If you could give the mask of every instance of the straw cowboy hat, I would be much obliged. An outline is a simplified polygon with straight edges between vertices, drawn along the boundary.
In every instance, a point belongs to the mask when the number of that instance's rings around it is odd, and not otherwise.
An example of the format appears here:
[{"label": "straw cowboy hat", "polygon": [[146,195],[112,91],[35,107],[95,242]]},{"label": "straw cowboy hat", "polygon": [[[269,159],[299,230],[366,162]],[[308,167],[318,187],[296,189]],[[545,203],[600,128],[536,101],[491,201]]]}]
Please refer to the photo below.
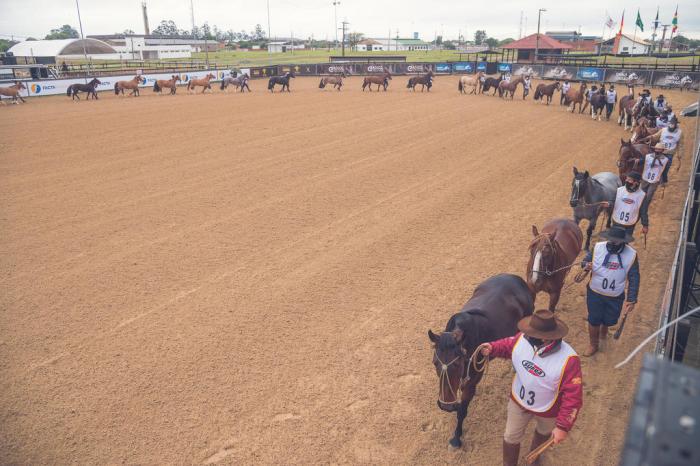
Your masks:
[{"label": "straw cowboy hat", "polygon": [[657,149],[661,150],[665,150],[666,149],[665,145],[662,142],[658,142],[654,147],[655,151]]},{"label": "straw cowboy hat", "polygon": [[526,335],[529,336],[546,340],[557,340],[562,338],[568,334],[568,326],[554,315],[550,310],[541,309],[536,311],[530,316],[525,317],[518,322],[518,329]]}]

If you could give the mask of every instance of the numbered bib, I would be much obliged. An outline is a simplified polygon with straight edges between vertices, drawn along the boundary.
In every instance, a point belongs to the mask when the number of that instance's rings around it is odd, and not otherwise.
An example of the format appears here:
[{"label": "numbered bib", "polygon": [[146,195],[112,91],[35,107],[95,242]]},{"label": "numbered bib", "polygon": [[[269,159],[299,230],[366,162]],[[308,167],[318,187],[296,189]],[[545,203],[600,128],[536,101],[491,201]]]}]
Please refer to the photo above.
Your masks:
[{"label": "numbered bib", "polygon": [[513,348],[512,361],[516,372],[512,385],[512,398],[525,409],[534,412],[545,412],[550,409],[557,399],[562,376],[569,358],[577,356],[575,352],[567,343],[562,341],[560,349],[554,353],[542,357],[535,354],[533,348],[521,334]]},{"label": "numbered bib", "polygon": [[627,245],[620,254],[612,254],[608,257],[608,261],[604,266],[603,264],[608,253],[606,246],[606,242],[600,242],[595,245],[593,253],[592,270],[591,279],[589,285],[592,290],[601,295],[612,297],[618,297],[624,293],[626,286],[627,274],[634,262],[636,257],[636,252],[631,246]]},{"label": "numbered bib", "polygon": [[630,194],[623,185],[622,187],[618,188],[613,213],[613,220],[617,223],[622,225],[629,226],[636,224],[638,220],[640,208],[645,197],[645,192],[640,189]]},{"label": "numbered bib", "polygon": [[663,144],[667,150],[671,151],[675,150],[676,147],[680,139],[681,135],[681,130],[677,128],[675,132],[669,131],[666,127],[662,131],[660,139]]},{"label": "numbered bib", "polygon": [[664,169],[668,162],[668,158],[664,156],[660,157],[654,164],[654,154],[647,154],[645,159],[645,163],[642,177],[645,182],[652,183],[659,183],[661,175]]}]

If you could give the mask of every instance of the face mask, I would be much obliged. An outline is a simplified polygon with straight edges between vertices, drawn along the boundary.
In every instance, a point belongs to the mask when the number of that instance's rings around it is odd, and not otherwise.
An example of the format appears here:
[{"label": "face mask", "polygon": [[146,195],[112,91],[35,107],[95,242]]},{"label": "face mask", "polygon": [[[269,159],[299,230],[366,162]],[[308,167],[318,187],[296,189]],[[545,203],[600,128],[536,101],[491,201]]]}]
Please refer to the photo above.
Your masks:
[{"label": "face mask", "polygon": [[638,185],[635,183],[626,183],[626,185],[625,185],[628,192],[634,192],[638,189]]},{"label": "face mask", "polygon": [[617,254],[621,252],[624,247],[624,243],[616,244],[611,242],[607,242],[606,244],[606,248],[609,253],[613,254]]},{"label": "face mask", "polygon": [[669,125],[669,129],[670,131],[674,131],[676,130],[676,126],[674,125]]},{"label": "face mask", "polygon": [[525,336],[526,340],[530,343],[530,345],[536,348],[537,348],[541,347],[544,343],[545,342],[541,339],[529,336]]}]

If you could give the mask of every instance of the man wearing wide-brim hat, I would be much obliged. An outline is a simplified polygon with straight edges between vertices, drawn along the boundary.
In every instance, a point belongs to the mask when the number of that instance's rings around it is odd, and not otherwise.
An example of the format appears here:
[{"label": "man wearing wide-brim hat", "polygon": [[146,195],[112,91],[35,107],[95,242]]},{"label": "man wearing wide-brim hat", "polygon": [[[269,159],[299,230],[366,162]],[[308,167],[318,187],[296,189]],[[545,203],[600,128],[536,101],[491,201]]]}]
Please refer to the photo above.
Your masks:
[{"label": "man wearing wide-brim hat", "polygon": [[552,436],[556,444],[564,440],[575,422],[583,403],[582,378],[580,360],[573,348],[562,340],[568,332],[568,326],[548,310],[538,310],[518,322],[519,333],[514,336],[484,344],[481,353],[488,356],[511,359],[515,372],[507,409],[507,419],[503,442],[503,466],[517,466],[520,448],[528,423],[534,418],[537,422],[530,450],[534,450]]},{"label": "man wearing wide-brim hat", "polygon": [[641,189],[646,193],[645,204],[647,209],[652,201],[655,193],[663,178],[663,175],[667,170],[670,160],[665,153],[665,146],[661,141],[653,147],[653,151],[645,156],[642,175]]},{"label": "man wearing wide-brim hat", "polygon": [[608,328],[617,324],[623,308],[626,314],[632,311],[637,301],[640,281],[639,267],[636,250],[629,245],[634,239],[629,231],[617,226],[614,226],[600,234],[603,241],[596,243],[592,251],[587,254],[582,263],[584,269],[591,271],[591,277],[587,287],[588,326],[590,346],[582,355],[591,356],[598,352],[601,341],[605,342],[608,334]]}]

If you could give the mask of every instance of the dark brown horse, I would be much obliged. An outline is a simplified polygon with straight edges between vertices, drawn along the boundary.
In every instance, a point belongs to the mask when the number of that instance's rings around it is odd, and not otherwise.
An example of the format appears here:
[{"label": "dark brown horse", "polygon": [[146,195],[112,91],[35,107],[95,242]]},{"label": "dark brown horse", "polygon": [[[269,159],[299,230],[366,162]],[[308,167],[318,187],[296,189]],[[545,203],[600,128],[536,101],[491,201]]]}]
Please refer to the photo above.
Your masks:
[{"label": "dark brown horse", "polygon": [[415,91],[415,87],[419,84],[422,86],[421,91],[422,93],[427,85],[428,93],[432,86],[433,78],[433,74],[432,70],[427,73],[422,75],[409,78],[407,85],[407,87]]},{"label": "dark brown horse", "polygon": [[621,146],[619,150],[619,154],[617,163],[620,179],[623,184],[625,183],[627,174],[631,172],[635,172],[641,174],[644,168],[644,163],[646,155],[654,151],[646,144],[633,144],[632,141],[625,141],[621,138]]},{"label": "dark brown horse", "polygon": [[377,92],[383,86],[385,92],[388,86],[388,80],[392,79],[390,72],[386,72],[381,75],[372,75],[364,77],[362,88],[363,93],[366,87],[368,87],[370,92],[372,91],[372,84],[378,84]]},{"label": "dark brown horse", "polygon": [[547,85],[543,83],[538,85],[535,92],[534,96],[534,100],[542,99],[542,101],[546,101],[546,105],[550,104],[553,98],[554,91],[560,89],[560,84],[558,80],[554,83]]},{"label": "dark brown horse", "polygon": [[530,258],[527,265],[526,274],[528,284],[534,296],[541,291],[547,292],[549,296],[549,310],[555,312],[566,277],[571,267],[581,250],[583,242],[583,236],[581,230],[574,221],[567,219],[554,219],[544,224],[541,234],[536,226],[532,226],[533,239],[529,247]]},{"label": "dark brown horse", "polygon": [[334,88],[340,91],[343,85],[343,78],[347,78],[345,72],[340,73],[342,74],[336,76],[322,77],[319,84],[319,88],[324,89],[328,84],[332,84]]},{"label": "dark brown horse", "polygon": [[490,77],[486,77],[483,82],[481,89],[481,94],[486,93],[491,88],[495,89],[492,95],[495,95],[499,88],[499,84],[505,78],[502,73],[498,78]]},{"label": "dark brown horse", "polygon": [[577,103],[579,106],[579,113],[582,113],[583,109],[583,105],[585,98],[585,94],[587,87],[587,85],[584,81],[580,86],[578,90],[574,89],[572,86],[567,93],[564,100],[566,105],[571,105],[571,112],[574,113]]},{"label": "dark brown horse", "polygon": [[172,75],[170,80],[156,80],[154,84],[153,91],[158,92],[161,96],[163,88],[166,88],[170,89],[170,94],[175,96],[177,88],[177,82],[182,80],[179,75]]},{"label": "dark brown horse", "polygon": [[80,100],[79,92],[85,92],[87,95],[85,100],[89,100],[91,96],[95,99],[98,99],[96,88],[98,84],[101,84],[101,81],[94,77],[89,83],[85,84],[75,83],[77,84],[71,84],[67,89],[67,96],[72,97],[72,100]]},{"label": "dark brown horse", "polygon": [[590,98],[591,115],[592,119],[601,121],[602,115],[606,107],[607,96],[606,95],[603,87],[598,91],[593,93]]},{"label": "dark brown horse", "polygon": [[521,318],[532,314],[534,309],[533,297],[526,283],[521,277],[510,274],[501,274],[490,278],[478,285],[473,294],[461,310],[450,318],[444,332],[435,335],[430,329],[428,335],[434,347],[433,360],[439,380],[438,407],[447,412],[457,412],[457,425],[449,444],[456,448],[461,447],[462,426],[470,403],[475,394],[476,388],[482,377],[485,362],[473,361],[472,356],[480,344],[517,334],[517,323]]},{"label": "dark brown horse", "polygon": [[512,100],[517,89],[518,85],[524,82],[524,78],[521,76],[514,79],[509,82],[504,80],[499,83],[498,88],[499,96],[503,98],[507,98],[510,93],[511,100]]}]

